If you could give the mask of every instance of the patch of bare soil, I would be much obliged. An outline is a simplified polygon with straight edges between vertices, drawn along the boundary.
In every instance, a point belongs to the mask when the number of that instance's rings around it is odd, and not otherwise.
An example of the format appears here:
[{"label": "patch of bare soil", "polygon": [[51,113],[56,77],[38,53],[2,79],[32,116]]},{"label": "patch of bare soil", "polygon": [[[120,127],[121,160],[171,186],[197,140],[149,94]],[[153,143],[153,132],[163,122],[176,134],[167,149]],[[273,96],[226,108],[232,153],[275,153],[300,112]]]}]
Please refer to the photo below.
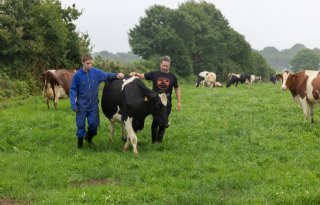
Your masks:
[{"label": "patch of bare soil", "polygon": [[0,205],[19,205],[30,204],[28,203],[16,200],[3,198],[0,198]]}]

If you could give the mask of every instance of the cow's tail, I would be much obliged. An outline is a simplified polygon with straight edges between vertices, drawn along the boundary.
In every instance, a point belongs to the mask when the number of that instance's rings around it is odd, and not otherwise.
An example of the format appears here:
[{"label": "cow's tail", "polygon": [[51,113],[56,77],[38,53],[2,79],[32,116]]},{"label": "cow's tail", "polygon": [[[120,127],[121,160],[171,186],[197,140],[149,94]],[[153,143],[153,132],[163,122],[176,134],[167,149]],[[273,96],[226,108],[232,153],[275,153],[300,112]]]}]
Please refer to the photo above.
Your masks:
[{"label": "cow's tail", "polygon": [[45,80],[43,89],[43,93],[42,97],[45,97],[45,91],[47,83],[47,78],[46,80],[47,76],[47,72],[45,75]]}]

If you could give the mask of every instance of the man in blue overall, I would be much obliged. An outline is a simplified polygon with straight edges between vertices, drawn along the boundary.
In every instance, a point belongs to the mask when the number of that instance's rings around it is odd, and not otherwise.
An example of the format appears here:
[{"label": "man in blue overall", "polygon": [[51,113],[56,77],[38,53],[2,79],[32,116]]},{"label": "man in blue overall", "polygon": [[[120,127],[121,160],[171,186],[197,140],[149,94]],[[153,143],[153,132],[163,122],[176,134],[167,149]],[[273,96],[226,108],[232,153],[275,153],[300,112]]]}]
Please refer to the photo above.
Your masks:
[{"label": "man in blue overall", "polygon": [[[82,62],[83,66],[77,71],[73,78],[69,94],[70,96],[70,101],[72,110],[76,112],[76,119],[78,143],[78,148],[83,148],[83,139],[85,139],[91,147],[93,145],[92,138],[97,134],[97,130],[99,125],[99,111],[98,104],[99,100],[98,96],[99,88],[99,84],[104,81],[105,82],[118,78],[121,79],[125,76],[121,73],[107,73],[97,68],[93,67],[93,60],[90,54],[85,54],[82,58]],[[88,129],[87,132],[85,126],[86,124],[86,118],[88,123]]]}]

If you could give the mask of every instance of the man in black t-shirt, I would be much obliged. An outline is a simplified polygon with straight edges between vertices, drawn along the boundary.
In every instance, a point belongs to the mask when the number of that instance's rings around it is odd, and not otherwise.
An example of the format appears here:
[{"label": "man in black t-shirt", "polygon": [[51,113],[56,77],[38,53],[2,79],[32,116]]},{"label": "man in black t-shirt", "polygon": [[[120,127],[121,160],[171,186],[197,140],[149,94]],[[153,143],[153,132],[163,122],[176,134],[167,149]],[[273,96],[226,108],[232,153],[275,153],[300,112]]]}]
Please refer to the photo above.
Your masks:
[{"label": "man in black t-shirt", "polygon": [[[167,96],[169,101],[169,106],[168,104],[167,109],[168,117],[171,112],[172,103],[172,96],[171,98],[173,87],[175,90],[175,92],[177,100],[177,110],[180,111],[181,109],[181,94],[180,89],[176,76],[172,73],[169,72],[171,63],[171,60],[169,56],[165,56],[161,58],[160,65],[160,70],[148,72],[148,73],[143,74],[135,72],[130,73],[131,76],[135,76],[141,79],[151,80],[153,84],[153,90],[157,92],[160,91],[165,92]],[[160,143],[162,142],[165,131],[165,127],[163,126],[159,126],[158,122],[154,119],[153,118],[152,127],[152,142],[155,143]]]}]

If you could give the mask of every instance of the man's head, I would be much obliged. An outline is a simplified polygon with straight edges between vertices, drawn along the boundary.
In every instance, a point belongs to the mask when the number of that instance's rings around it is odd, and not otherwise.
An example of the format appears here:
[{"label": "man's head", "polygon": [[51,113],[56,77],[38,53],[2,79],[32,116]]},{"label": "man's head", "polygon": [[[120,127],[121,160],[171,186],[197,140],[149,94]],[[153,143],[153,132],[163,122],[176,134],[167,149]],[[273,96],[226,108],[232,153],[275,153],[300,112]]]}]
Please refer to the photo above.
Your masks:
[{"label": "man's head", "polygon": [[171,60],[169,56],[165,56],[161,58],[160,65],[160,71],[164,73],[169,73],[170,66],[171,64]]},{"label": "man's head", "polygon": [[84,54],[82,57],[82,61],[83,67],[86,71],[90,70],[93,64],[93,60],[90,54]]}]

